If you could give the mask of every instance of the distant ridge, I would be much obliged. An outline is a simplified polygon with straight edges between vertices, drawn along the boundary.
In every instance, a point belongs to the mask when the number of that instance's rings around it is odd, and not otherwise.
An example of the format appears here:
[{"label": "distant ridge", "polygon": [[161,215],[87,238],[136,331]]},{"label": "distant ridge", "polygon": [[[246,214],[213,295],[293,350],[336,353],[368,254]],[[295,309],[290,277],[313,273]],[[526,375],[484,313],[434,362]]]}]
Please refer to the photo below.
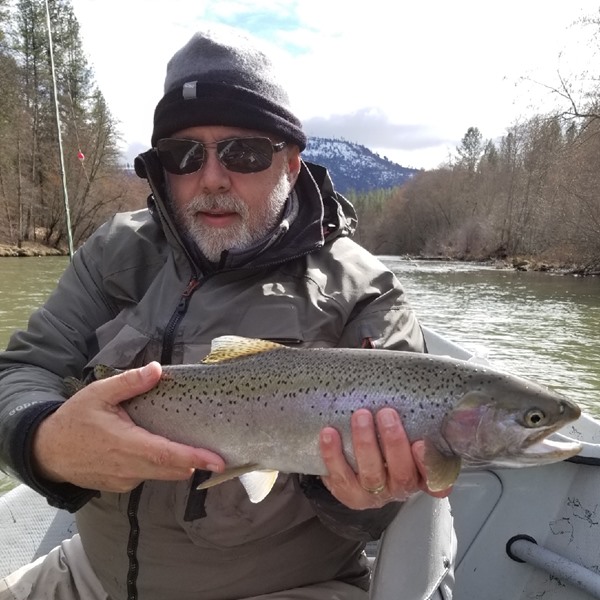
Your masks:
[{"label": "distant ridge", "polygon": [[376,154],[365,146],[340,139],[309,137],[307,146],[302,155],[305,160],[325,166],[331,174],[336,190],[344,194],[350,191],[363,192],[379,189],[386,189],[402,185],[416,174],[419,170],[404,167]]}]

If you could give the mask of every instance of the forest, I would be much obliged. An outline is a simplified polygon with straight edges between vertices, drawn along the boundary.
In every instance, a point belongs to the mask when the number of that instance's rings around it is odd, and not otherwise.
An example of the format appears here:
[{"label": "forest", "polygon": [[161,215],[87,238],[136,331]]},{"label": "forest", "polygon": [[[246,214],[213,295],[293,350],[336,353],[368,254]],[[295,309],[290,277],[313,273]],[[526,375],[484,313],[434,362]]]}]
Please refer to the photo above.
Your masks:
[{"label": "forest", "polygon": [[[542,264],[574,266],[582,272],[600,271],[600,78],[597,61],[574,80],[565,79],[548,91],[557,97],[557,110],[508,125],[502,139],[486,140],[475,124],[467,130],[453,157],[437,169],[420,171],[410,182],[399,188],[349,195],[359,214],[358,241],[375,253],[477,260],[526,258]],[[114,120],[83,52],[79,26],[69,0],[48,0],[48,14],[45,0],[0,0],[0,171],[0,245],[19,249],[33,242],[65,251],[67,244],[65,201],[67,197],[75,248],[114,212],[143,207],[148,192],[146,183],[124,168],[120,157],[118,124]],[[600,12],[578,24],[596,50],[600,48]],[[61,164],[55,104],[59,107],[60,132],[65,153]],[[54,52],[49,54],[48,15]],[[52,62],[55,74],[57,104],[52,74]],[[68,183],[63,188],[63,169]]]},{"label": "forest", "polygon": [[[136,208],[143,204],[147,193],[147,186],[129,171],[123,169],[118,147],[118,129],[102,94],[94,82],[94,76],[82,48],[79,26],[69,0],[50,0],[47,12],[45,0],[0,0],[0,162],[0,243],[9,247],[21,248],[31,242],[65,251],[68,246],[65,195],[68,200],[73,242],[76,248],[110,215],[120,210]],[[52,61],[54,66],[64,160],[61,165],[52,71]],[[48,14],[50,18],[52,37],[52,58],[49,51]],[[66,173],[66,195],[63,183],[62,172]]]},{"label": "forest", "polygon": [[595,16],[582,19],[578,26],[590,45],[596,60],[591,65],[583,65],[581,75],[569,79],[560,76],[556,87],[546,86],[556,100],[556,110],[509,125],[500,140],[485,140],[476,125],[468,129],[451,160],[437,169],[419,172],[409,183],[397,189],[350,196],[359,214],[359,241],[376,253],[477,260],[530,261],[534,268],[561,268],[584,274],[600,274],[600,77],[598,55],[600,48],[600,13],[597,8]]},{"label": "forest", "polygon": [[349,196],[357,208],[361,225],[358,231],[360,242],[376,253],[475,260],[510,259],[517,263],[526,259],[539,268],[564,268],[583,273],[598,273],[600,269],[600,112],[597,105],[569,119],[562,115],[539,116],[511,127],[498,143],[489,141],[483,145],[481,134],[476,127],[469,128],[458,151],[458,161],[434,170],[421,172],[401,188],[358,196]]}]

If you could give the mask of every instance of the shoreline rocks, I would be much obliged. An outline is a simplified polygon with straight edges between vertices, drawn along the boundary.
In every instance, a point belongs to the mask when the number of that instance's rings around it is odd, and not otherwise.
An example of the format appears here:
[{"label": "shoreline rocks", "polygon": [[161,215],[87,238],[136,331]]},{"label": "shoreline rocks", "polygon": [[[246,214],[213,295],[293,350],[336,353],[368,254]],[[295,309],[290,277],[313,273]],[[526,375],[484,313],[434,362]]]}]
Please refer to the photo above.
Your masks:
[{"label": "shoreline rocks", "polygon": [[32,257],[55,256],[66,256],[69,254],[63,250],[46,246],[40,244],[27,242],[21,247],[13,246],[5,244],[0,244],[0,257],[8,257],[12,258],[17,257]]}]

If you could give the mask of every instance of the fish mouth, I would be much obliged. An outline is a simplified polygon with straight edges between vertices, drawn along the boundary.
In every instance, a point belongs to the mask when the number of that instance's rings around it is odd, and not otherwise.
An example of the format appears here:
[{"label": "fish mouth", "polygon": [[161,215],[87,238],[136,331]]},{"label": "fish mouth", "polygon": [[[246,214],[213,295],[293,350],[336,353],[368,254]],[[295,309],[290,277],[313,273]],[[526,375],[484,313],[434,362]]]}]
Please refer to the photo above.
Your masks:
[{"label": "fish mouth", "polygon": [[465,464],[465,468],[483,468],[487,467],[498,468],[517,468],[533,466],[539,466],[564,461],[578,454],[583,448],[583,444],[554,432],[551,438],[540,436],[526,446],[515,446],[515,452],[501,456],[497,456],[491,459],[469,458]]},{"label": "fish mouth", "polygon": [[582,443],[561,436],[558,440],[555,436],[537,441],[522,450],[523,463],[542,464],[549,462],[555,462],[569,458],[579,453],[583,447]]}]

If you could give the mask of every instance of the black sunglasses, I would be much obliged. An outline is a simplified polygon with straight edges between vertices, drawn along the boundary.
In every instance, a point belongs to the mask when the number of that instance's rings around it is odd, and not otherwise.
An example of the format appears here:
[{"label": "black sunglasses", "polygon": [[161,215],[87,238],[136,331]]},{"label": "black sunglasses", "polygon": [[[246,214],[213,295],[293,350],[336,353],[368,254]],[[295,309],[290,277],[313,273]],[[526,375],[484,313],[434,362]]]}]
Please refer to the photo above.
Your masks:
[{"label": "black sunglasses", "polygon": [[270,139],[263,137],[241,137],[226,139],[212,143],[205,143],[194,140],[174,138],[165,138],[158,140],[155,150],[162,165],[168,172],[179,175],[192,173],[201,169],[205,161],[207,147],[216,147],[218,160],[228,170],[240,173],[255,173],[268,169],[272,162],[273,154],[283,149],[286,145],[286,141],[274,144]]}]

